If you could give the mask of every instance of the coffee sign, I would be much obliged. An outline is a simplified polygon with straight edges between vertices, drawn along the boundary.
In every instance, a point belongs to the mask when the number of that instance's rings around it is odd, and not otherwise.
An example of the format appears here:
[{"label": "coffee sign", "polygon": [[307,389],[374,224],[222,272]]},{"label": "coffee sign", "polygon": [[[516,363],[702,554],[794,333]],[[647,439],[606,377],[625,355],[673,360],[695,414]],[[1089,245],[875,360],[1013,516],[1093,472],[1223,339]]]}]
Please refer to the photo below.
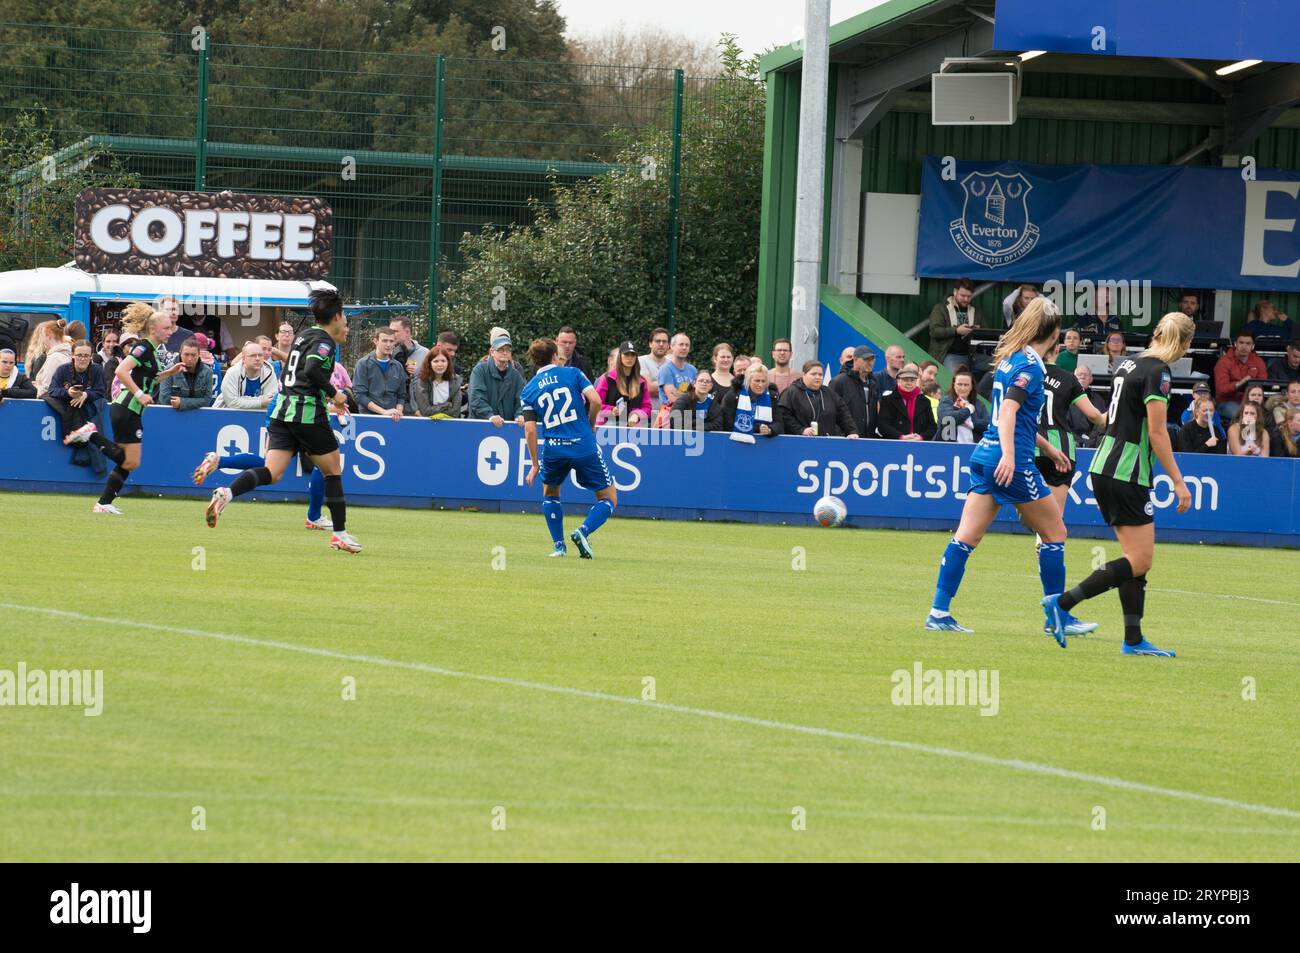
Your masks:
[{"label": "coffee sign", "polygon": [[317,197],[288,197],[248,194],[105,188],[84,189],[77,197],[74,254],[75,264],[84,271],[101,273],[294,280],[324,279],[329,273],[332,261],[332,211],[327,204]]}]

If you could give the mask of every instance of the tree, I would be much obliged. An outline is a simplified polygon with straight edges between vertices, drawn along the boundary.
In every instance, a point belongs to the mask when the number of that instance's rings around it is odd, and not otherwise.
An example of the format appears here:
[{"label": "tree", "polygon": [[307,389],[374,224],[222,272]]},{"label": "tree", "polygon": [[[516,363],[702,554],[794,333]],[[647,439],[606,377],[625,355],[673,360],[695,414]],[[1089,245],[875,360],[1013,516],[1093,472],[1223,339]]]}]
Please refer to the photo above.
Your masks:
[{"label": "tree", "polygon": [[[650,329],[664,321],[666,299],[671,136],[661,128],[643,130],[619,148],[614,171],[570,185],[556,185],[553,208],[533,200],[536,224],[502,231],[490,228],[464,237],[460,245],[468,264],[449,283],[440,303],[439,324],[463,334],[472,353],[484,349],[491,326],[506,326],[518,342],[553,333],[563,323],[577,326],[585,349],[597,358],[622,339],[645,340]],[[765,100],[755,60],[745,58],[731,35],[720,41],[723,67],[719,80],[693,86],[684,115],[677,327],[697,340],[696,355],[720,339],[744,350],[752,349],[755,335],[758,239]]]},{"label": "tree", "polygon": [[80,147],[59,157],[46,123],[38,113],[20,113],[12,124],[0,125],[0,272],[18,269],[61,266],[72,259],[76,195],[86,187],[137,187],[137,177],[125,172],[115,156],[102,147]]}]

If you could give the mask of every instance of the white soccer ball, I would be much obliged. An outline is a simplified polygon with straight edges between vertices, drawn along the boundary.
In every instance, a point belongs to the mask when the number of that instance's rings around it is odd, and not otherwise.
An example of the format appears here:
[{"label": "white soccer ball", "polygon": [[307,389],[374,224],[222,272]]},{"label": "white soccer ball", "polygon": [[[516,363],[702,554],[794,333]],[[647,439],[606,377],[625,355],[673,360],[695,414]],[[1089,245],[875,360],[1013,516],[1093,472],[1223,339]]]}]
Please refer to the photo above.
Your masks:
[{"label": "white soccer ball", "polygon": [[843,501],[834,496],[824,496],[815,503],[813,510],[814,518],[824,527],[837,527],[843,524],[847,516],[847,508]]}]

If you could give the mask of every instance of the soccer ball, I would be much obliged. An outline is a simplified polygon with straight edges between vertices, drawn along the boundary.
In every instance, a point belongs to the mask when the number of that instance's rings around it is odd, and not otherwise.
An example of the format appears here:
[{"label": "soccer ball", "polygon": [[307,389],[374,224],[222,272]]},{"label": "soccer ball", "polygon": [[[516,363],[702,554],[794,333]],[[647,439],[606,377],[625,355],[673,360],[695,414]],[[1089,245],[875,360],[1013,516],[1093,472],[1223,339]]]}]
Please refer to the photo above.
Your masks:
[{"label": "soccer ball", "polygon": [[813,509],[814,518],[824,527],[837,527],[843,524],[847,516],[847,509],[842,500],[834,496],[825,496],[817,501]]}]

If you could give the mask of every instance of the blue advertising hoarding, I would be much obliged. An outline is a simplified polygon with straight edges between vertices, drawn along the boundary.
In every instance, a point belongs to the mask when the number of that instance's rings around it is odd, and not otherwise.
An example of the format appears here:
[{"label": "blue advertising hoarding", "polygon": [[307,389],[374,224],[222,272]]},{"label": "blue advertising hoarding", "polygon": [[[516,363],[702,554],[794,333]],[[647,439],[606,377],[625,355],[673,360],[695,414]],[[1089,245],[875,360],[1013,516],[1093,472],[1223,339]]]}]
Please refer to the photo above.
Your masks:
[{"label": "blue advertising hoarding", "polygon": [[966,162],[931,156],[924,160],[916,272],[926,277],[970,276],[979,282],[1005,280],[1043,282],[1072,274],[1093,280],[1148,281],[1159,287],[1199,287],[1300,293],[1300,171],[1262,170],[1249,182],[1234,168],[1166,166],[1050,165],[1009,162]]},{"label": "blue advertising hoarding", "polygon": [[1271,62],[1300,62],[1300,48],[1295,41],[1297,10],[1295,0],[997,0],[994,47],[1008,51],[1040,50],[1078,54],[1163,57],[1237,61],[1250,58]]},{"label": "blue advertising hoarding", "polygon": [[[598,436],[620,494],[619,511],[625,515],[810,524],[812,504],[823,494],[839,495],[847,504],[851,525],[950,530],[957,522],[968,485],[969,445],[783,436],[748,446],[721,434],[602,428]],[[497,429],[485,422],[360,417],[341,432],[346,492],[350,502],[375,505],[462,506],[519,511],[538,509],[541,489],[526,486],[527,458],[522,429],[511,424]],[[1161,539],[1300,547],[1300,461],[1187,455],[1179,457],[1194,498],[1190,512],[1177,516],[1170,481],[1163,474],[1156,478],[1153,497]],[[208,450],[241,451],[260,448],[266,417],[255,411],[209,410],[179,413],[167,408],[146,409],[144,463],[126,487],[131,491],[196,496],[189,473]],[[0,406],[0,488],[88,494],[87,510],[104,479],[72,462],[72,450],[62,445],[56,416],[42,401],[8,401]],[[1066,516],[1074,535],[1110,536],[1093,503],[1085,473],[1076,475]],[[280,485],[257,491],[261,499],[304,499],[307,481],[292,470]],[[591,494],[571,483],[563,496],[572,505],[590,506]],[[1019,529],[1014,509],[1003,508],[995,529]],[[206,487],[227,484],[235,473],[217,472]],[[195,522],[200,526],[202,506],[195,502]],[[1091,453],[1083,450],[1080,462],[1085,469]]]}]

